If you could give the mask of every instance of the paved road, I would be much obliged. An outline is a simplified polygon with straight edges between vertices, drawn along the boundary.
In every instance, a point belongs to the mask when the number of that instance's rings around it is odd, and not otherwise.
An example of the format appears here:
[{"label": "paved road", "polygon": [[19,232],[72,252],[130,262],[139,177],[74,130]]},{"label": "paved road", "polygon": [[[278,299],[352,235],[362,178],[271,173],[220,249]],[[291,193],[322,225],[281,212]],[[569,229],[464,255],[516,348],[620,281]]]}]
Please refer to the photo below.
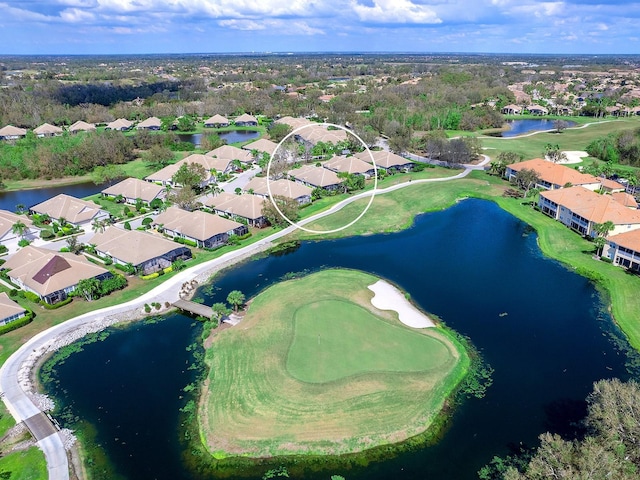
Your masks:
[{"label": "paved road", "polygon": [[[179,292],[183,284],[192,280],[198,276],[224,266],[249,254],[294,231],[297,227],[291,226],[254,243],[202,264],[194,266],[176,275],[142,296],[123,304],[90,312],[66,321],[38,334],[30,339],[4,362],[0,370],[0,391],[5,404],[17,423],[24,421],[30,426],[39,446],[44,452],[50,480],[69,480],[69,467],[62,439],[52,425],[44,426],[48,419],[33,402],[28,394],[30,390],[29,373],[37,358],[53,348],[57,339],[63,338],[84,327],[101,321],[106,317],[142,308],[147,303],[168,301],[172,303],[179,299]],[[444,182],[465,177],[474,169],[482,168],[490,160],[486,156],[481,165],[466,166],[462,172],[454,176],[441,178],[415,180],[375,191],[376,196],[419,183]],[[298,223],[304,225],[336,212],[352,202],[372,195],[373,191],[366,191],[343,200],[328,210],[303,220]]]}]

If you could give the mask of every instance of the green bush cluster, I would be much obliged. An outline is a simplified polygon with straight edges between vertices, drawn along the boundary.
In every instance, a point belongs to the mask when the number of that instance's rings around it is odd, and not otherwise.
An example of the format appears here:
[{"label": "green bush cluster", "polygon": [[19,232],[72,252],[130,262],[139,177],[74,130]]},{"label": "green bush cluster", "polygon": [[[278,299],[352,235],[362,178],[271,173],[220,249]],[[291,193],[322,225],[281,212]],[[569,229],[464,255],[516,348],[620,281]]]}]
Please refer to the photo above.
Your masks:
[{"label": "green bush cluster", "polygon": [[173,240],[175,242],[189,246],[193,247],[197,247],[197,243],[193,241],[186,239],[178,237],[174,237]]},{"label": "green bush cluster", "polygon": [[30,323],[33,319],[34,316],[32,311],[27,311],[25,317],[19,319],[11,322],[8,324],[0,326],[0,335],[10,332]]},{"label": "green bush cluster", "polygon": [[57,309],[72,302],[73,301],[73,297],[67,297],[66,299],[55,304],[49,304],[43,301],[40,302],[42,306],[46,309],[51,310]]}]

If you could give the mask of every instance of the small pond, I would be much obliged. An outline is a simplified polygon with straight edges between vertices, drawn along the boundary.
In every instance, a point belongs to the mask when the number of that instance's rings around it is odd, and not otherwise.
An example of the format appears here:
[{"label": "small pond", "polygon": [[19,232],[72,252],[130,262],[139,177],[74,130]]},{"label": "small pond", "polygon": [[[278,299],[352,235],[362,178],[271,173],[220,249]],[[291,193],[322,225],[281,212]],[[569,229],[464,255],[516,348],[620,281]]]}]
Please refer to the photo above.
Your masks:
[{"label": "small pond", "polygon": [[[498,134],[495,136],[511,137],[535,131],[542,131],[555,129],[555,119],[525,119],[521,120],[508,120],[509,129]],[[571,121],[565,121],[568,127],[576,126],[576,123]]]},{"label": "small pond", "polygon": [[21,204],[28,208],[63,193],[79,198],[83,198],[98,193],[110,185],[109,183],[101,184],[96,184],[92,182],[86,182],[77,184],[62,186],[56,186],[34,189],[7,191],[0,191],[0,209],[7,210],[12,212],[16,210],[16,205]]},{"label": "small pond", "polygon": [[[219,132],[218,134],[221,139],[226,140],[227,145],[239,142],[244,142],[256,140],[262,135],[259,131],[241,130],[231,130],[233,131]],[[198,133],[194,134],[177,134],[180,141],[193,143],[196,147],[200,146],[203,135],[202,133]]]}]

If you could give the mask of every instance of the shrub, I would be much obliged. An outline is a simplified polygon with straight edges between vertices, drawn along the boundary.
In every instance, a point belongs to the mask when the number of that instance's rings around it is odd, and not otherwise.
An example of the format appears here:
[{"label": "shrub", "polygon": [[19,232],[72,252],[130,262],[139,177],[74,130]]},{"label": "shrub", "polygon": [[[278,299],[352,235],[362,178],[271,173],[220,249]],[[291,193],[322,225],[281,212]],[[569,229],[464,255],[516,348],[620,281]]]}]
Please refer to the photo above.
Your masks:
[{"label": "shrub", "polygon": [[70,249],[68,247],[64,247],[59,250],[62,253],[66,253],[70,252]]},{"label": "shrub", "polygon": [[124,229],[127,230],[131,230],[131,226],[129,222],[128,221],[124,223]]},{"label": "shrub", "polygon": [[43,301],[40,302],[42,306],[46,309],[50,310],[57,309],[72,302],[73,301],[73,297],[67,297],[66,299],[57,303],[52,305],[47,303]]},{"label": "shrub", "polygon": [[30,244],[29,240],[25,239],[21,239],[18,243],[18,246],[21,247],[25,247],[29,245]]},{"label": "shrub", "polygon": [[148,280],[156,278],[159,276],[159,272],[154,272],[154,273],[147,275],[145,275],[141,276],[141,279],[146,280]]},{"label": "shrub", "polygon": [[6,325],[0,326],[0,335],[10,332],[30,323],[33,319],[33,313],[27,310],[27,314],[24,317],[17,320],[13,321]]},{"label": "shrub", "polygon": [[49,230],[42,230],[40,233],[40,235],[41,239],[45,240],[49,240],[50,239],[55,238],[55,234],[53,231]]},{"label": "shrub", "polygon": [[197,243],[193,241],[186,239],[178,237],[174,237],[173,240],[178,243],[183,244],[188,246],[197,247]]},{"label": "shrub", "polygon": [[9,250],[8,249],[5,245],[0,245],[0,254],[5,253]]},{"label": "shrub", "polygon": [[117,274],[109,278],[108,278],[100,282],[100,295],[106,295],[116,290],[120,290],[127,286],[127,280],[123,275]]},{"label": "shrub", "polygon": [[151,311],[151,307],[147,304],[145,302],[144,307],[144,309],[146,313],[150,313]]},{"label": "shrub", "polygon": [[40,297],[36,294],[32,292],[28,291],[25,291],[24,294],[24,298],[26,298],[26,299],[36,303],[40,302]]}]

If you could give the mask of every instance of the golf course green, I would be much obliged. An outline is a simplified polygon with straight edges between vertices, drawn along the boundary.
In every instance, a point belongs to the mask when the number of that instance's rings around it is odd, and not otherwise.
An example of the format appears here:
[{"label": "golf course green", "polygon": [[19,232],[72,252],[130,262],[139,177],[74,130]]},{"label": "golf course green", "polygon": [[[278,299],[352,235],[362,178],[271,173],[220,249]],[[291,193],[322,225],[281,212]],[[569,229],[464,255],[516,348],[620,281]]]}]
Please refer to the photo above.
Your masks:
[{"label": "golf course green", "polygon": [[217,334],[206,355],[210,371],[201,397],[199,412],[201,435],[213,457],[222,458],[231,456],[262,457],[297,454],[339,454],[356,452],[381,445],[400,442],[426,430],[467,372],[470,361],[463,347],[442,327],[416,329],[405,326],[399,321],[397,312],[379,310],[372,305],[373,292],[367,289],[379,279],[359,271],[333,269],[277,284],[264,291],[250,302],[247,314],[240,324]]}]

